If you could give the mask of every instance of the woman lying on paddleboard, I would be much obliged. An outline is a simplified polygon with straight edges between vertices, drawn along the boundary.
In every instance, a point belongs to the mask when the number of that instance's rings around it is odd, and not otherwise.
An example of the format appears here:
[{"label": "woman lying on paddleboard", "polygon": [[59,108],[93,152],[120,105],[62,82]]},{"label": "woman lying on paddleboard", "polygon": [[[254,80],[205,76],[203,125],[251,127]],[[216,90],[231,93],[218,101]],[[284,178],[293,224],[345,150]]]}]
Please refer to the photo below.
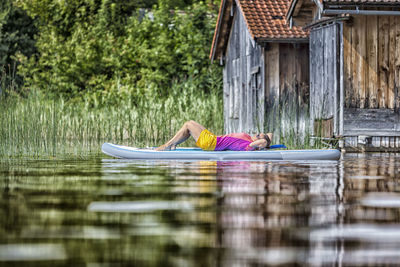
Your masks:
[{"label": "woman lying on paddleboard", "polygon": [[254,136],[251,136],[245,133],[234,133],[220,136],[216,136],[205,128],[205,127],[194,121],[187,121],[171,140],[170,140],[165,144],[155,149],[156,151],[170,150],[174,150],[176,146],[185,141],[191,136],[196,140],[196,145],[204,150],[220,151],[224,150],[245,151],[257,150],[271,147],[270,146],[272,137],[272,133],[264,134],[265,133],[260,133]]}]

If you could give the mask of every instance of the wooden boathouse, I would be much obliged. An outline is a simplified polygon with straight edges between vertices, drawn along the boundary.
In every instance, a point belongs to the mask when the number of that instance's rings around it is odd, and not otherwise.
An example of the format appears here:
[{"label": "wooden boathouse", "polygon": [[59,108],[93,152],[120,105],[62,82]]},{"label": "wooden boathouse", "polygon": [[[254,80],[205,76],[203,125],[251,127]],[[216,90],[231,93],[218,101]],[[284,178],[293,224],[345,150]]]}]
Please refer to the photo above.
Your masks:
[{"label": "wooden boathouse", "polygon": [[396,0],[291,0],[286,17],[287,23],[294,27],[305,27],[310,30],[309,42],[310,46],[310,114],[311,129],[314,135],[319,133],[328,138],[333,137],[341,139],[340,146],[347,150],[384,151],[400,151],[400,1]]},{"label": "wooden boathouse", "polygon": [[277,139],[288,123],[285,118],[291,117],[296,130],[303,131],[307,123],[305,117],[301,115],[308,109],[309,75],[309,56],[308,33],[300,27],[289,27],[285,20],[289,0],[222,0],[211,50],[210,57],[211,61],[218,61],[223,67],[224,119],[226,132],[256,132],[274,128]]}]

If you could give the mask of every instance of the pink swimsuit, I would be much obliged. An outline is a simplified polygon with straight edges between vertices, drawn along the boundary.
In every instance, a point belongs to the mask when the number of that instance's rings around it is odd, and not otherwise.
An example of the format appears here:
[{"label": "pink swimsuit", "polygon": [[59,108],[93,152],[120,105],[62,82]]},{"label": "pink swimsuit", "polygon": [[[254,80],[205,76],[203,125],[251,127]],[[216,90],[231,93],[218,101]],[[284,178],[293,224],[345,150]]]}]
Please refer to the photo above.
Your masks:
[{"label": "pink swimsuit", "polygon": [[255,148],[249,146],[253,141],[249,135],[245,133],[233,133],[227,135],[217,136],[217,140],[216,145],[214,150],[217,151],[228,150],[241,151],[245,151],[254,150]]}]

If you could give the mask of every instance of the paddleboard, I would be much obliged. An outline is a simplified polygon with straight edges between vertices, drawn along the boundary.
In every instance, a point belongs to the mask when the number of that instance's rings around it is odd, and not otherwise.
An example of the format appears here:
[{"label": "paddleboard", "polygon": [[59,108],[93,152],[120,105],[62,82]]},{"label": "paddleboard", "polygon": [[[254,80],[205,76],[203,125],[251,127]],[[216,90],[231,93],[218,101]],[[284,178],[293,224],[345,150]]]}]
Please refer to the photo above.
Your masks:
[{"label": "paddleboard", "polygon": [[144,149],[107,143],[102,144],[102,152],[107,155],[117,158],[132,159],[144,159],[142,160],[161,159],[200,160],[338,160],[341,154],[339,150],[335,149],[296,150],[276,150],[254,151],[204,151],[199,148],[181,148],[169,151],[157,151],[150,149]]}]

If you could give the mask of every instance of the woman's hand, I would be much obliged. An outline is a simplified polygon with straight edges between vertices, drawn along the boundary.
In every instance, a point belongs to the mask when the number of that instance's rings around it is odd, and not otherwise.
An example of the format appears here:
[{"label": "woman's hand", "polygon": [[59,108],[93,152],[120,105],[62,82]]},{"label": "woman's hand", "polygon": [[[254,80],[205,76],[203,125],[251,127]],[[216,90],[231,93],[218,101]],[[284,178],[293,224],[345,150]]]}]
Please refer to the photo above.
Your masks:
[{"label": "woman's hand", "polygon": [[266,148],[267,144],[267,141],[264,139],[259,139],[249,144],[250,147],[257,149],[262,149]]}]

